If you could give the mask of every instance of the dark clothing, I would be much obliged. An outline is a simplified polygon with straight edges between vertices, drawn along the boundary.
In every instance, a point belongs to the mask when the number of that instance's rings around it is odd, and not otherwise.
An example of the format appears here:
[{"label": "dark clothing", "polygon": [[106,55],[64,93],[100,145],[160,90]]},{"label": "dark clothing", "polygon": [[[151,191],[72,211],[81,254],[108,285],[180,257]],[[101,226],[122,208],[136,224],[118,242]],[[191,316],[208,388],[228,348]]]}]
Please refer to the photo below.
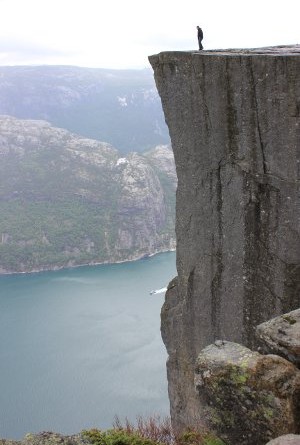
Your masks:
[{"label": "dark clothing", "polygon": [[198,36],[199,50],[203,50],[202,39],[203,41],[203,32],[201,28],[197,27],[198,31]]}]

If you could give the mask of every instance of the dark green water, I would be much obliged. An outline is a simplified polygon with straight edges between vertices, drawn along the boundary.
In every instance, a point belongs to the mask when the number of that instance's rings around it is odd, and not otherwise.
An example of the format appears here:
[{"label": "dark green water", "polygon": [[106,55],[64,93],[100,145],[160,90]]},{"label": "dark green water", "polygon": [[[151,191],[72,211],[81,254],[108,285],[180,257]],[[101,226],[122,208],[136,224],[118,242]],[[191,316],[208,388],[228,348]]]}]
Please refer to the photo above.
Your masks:
[{"label": "dark green water", "polygon": [[150,290],[164,287],[176,274],[174,251],[139,261],[121,264],[87,267],[27,275],[0,276],[0,437],[18,439],[26,433],[51,430],[67,434],[76,433],[85,428],[97,427],[106,428],[111,426],[116,414],[123,420],[126,416],[133,422],[138,415],[168,414],[169,408],[165,367],[166,353],[160,335],[160,311],[165,293],[149,295]]}]

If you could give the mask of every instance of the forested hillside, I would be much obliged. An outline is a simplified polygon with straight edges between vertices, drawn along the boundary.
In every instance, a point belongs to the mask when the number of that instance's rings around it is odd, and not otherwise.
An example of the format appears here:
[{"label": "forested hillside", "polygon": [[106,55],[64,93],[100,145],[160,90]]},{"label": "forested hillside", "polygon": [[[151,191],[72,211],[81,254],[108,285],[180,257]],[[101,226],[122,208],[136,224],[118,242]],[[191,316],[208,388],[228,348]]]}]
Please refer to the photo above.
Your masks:
[{"label": "forested hillside", "polygon": [[56,268],[89,263],[124,261],[175,247],[174,220],[176,177],[172,150],[167,146],[159,146],[142,154],[134,153],[124,156],[109,144],[81,137],[43,121],[17,119],[9,116],[0,116],[0,123],[0,272],[17,272]]}]

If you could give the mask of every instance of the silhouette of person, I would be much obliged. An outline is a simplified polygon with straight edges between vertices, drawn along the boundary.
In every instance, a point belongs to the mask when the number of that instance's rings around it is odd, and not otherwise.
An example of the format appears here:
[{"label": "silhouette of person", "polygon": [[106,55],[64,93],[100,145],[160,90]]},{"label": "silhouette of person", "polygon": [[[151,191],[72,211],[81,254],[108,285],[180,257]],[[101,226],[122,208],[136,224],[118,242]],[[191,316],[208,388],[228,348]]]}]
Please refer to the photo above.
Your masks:
[{"label": "silhouette of person", "polygon": [[197,25],[198,35],[197,33],[198,37],[199,50],[203,50],[202,39],[203,41],[203,33],[202,29],[198,26]]}]

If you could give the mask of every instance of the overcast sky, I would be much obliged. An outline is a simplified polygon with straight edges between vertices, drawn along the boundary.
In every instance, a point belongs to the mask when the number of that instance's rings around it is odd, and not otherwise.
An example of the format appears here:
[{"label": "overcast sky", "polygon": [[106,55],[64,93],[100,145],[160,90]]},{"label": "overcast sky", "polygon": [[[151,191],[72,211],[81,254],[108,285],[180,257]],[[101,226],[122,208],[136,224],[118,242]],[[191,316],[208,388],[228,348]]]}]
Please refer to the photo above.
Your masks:
[{"label": "overcast sky", "polygon": [[291,44],[300,43],[300,0],[153,0],[0,0],[0,65],[58,64],[108,68],[141,68],[149,66],[147,56],[161,51],[172,50],[197,50],[196,25],[200,25],[204,32],[204,49],[225,48],[258,47],[270,45]]}]

